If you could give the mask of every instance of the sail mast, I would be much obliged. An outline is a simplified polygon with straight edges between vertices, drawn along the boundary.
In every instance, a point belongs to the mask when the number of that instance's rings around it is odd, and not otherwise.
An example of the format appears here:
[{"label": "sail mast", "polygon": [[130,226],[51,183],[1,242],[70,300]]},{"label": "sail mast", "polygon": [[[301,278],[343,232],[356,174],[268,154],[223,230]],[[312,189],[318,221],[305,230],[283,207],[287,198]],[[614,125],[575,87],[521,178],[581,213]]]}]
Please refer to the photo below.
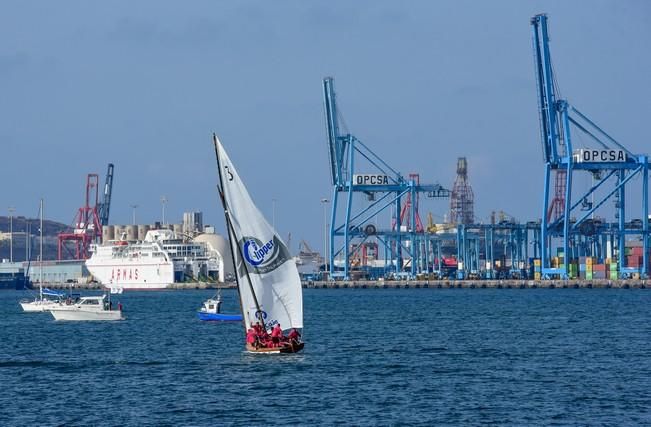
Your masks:
[{"label": "sail mast", "polygon": [[[219,154],[217,138],[213,132],[213,138],[219,174],[219,182],[220,184],[218,189],[220,197],[224,210],[225,218],[229,236],[229,241],[231,244],[231,253],[235,270],[235,275],[239,294],[239,285],[240,287],[239,277],[237,273],[237,262],[235,256],[235,251],[233,251],[233,246],[237,247],[237,252],[240,257],[243,267],[245,271],[248,284],[251,293],[257,310],[256,316],[259,316],[264,326],[264,321],[261,314],[262,312],[256,295],[248,271],[241,248],[237,241],[237,236],[231,221],[228,207],[223,190],[224,185]],[[242,301],[240,297],[240,304],[242,311],[246,330],[246,320],[244,307],[242,307]]]},{"label": "sail mast", "polygon": [[43,300],[42,285],[42,277],[43,255],[43,200],[41,197],[40,204],[40,244],[39,267],[39,294],[40,300]]}]

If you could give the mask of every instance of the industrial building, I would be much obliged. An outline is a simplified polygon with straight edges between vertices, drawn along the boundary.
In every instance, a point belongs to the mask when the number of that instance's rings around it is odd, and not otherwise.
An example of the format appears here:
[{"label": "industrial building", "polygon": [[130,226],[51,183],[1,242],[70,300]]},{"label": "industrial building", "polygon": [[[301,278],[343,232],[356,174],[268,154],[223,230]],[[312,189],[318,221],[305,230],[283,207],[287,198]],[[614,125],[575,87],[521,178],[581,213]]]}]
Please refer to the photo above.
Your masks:
[{"label": "industrial building", "polygon": [[37,284],[42,281],[44,283],[86,283],[91,280],[88,270],[86,269],[84,261],[76,260],[68,260],[64,261],[44,261],[41,263],[37,261],[5,262],[0,263],[0,275],[16,274],[17,275],[27,277],[31,285]]}]

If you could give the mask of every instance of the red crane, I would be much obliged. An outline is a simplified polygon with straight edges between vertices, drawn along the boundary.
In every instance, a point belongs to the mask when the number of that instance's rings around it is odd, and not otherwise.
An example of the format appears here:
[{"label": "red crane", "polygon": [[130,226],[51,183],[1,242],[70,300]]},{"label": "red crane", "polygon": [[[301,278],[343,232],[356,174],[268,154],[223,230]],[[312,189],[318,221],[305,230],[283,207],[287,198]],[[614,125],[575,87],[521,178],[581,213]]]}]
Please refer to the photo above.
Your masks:
[{"label": "red crane", "polygon": [[557,169],[555,172],[555,189],[554,196],[547,212],[547,221],[549,222],[554,221],[560,218],[564,215],[566,191],[566,184],[567,170],[563,169]]},{"label": "red crane", "polygon": [[68,258],[81,260],[89,257],[89,251],[91,243],[100,241],[102,236],[102,227],[99,215],[99,178],[97,174],[88,174],[86,184],[85,205],[79,208],[72,225],[73,231],[58,234],[58,260],[63,259],[63,255],[64,249]]},{"label": "red crane", "polygon": [[[400,219],[401,225],[405,225],[407,230],[411,230],[411,210],[415,209],[416,232],[423,232],[424,230],[420,217],[418,207],[418,193],[416,194],[416,198],[415,203],[412,204],[411,195],[409,192],[406,196],[406,200],[403,202],[400,215]],[[409,179],[415,181],[415,185],[420,185],[419,180],[419,174],[413,173],[409,173]],[[394,217],[392,220],[392,229],[395,230],[396,228],[396,220]]]}]

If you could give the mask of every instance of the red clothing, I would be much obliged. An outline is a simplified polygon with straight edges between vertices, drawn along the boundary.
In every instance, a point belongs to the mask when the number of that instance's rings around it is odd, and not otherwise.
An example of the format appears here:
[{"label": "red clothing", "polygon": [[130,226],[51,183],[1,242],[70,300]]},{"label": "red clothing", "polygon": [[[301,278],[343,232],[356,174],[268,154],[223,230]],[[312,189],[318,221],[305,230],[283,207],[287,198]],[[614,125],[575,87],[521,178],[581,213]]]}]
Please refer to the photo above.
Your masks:
[{"label": "red clothing", "polygon": [[256,335],[254,330],[250,328],[246,335],[246,342],[249,344],[254,344],[256,341]]},{"label": "red clothing", "polygon": [[276,325],[273,329],[271,335],[274,338],[280,338],[282,335],[282,330],[279,325]]},{"label": "red clothing", "polygon": [[291,340],[298,340],[299,336],[300,338],[300,334],[296,329],[292,329],[290,333],[288,335],[288,339]]}]

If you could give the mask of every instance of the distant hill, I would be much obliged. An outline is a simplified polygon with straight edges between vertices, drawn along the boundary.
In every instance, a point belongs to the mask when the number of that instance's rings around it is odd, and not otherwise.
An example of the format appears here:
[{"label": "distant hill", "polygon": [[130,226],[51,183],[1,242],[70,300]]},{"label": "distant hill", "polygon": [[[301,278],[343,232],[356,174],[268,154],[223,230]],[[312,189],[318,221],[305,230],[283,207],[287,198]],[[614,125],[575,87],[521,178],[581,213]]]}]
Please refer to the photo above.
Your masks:
[{"label": "distant hill", "polygon": [[[14,261],[22,261],[26,260],[26,243],[25,232],[28,226],[30,227],[32,260],[35,260],[38,255],[39,249],[39,230],[40,220],[37,218],[26,218],[23,216],[13,216],[13,223],[14,240],[13,245],[13,257]],[[57,239],[58,234],[64,231],[70,231],[73,229],[68,225],[54,221],[44,219],[43,226],[44,245],[43,246],[44,260],[52,260],[56,259],[58,254]],[[0,259],[10,259],[10,241],[8,237],[0,241]],[[0,232],[5,233],[9,233],[10,229],[10,218],[6,216],[0,216]]]},{"label": "distant hill", "polygon": [[[24,232],[28,223],[31,228],[31,234],[37,235],[39,234],[38,230],[40,219],[38,218],[26,218],[23,216],[13,216],[13,232]],[[45,219],[43,220],[44,227],[44,236],[56,236],[63,231],[68,230],[72,230],[71,226],[58,222]],[[4,216],[0,216],[0,232],[7,233],[10,231],[10,217]]]}]

